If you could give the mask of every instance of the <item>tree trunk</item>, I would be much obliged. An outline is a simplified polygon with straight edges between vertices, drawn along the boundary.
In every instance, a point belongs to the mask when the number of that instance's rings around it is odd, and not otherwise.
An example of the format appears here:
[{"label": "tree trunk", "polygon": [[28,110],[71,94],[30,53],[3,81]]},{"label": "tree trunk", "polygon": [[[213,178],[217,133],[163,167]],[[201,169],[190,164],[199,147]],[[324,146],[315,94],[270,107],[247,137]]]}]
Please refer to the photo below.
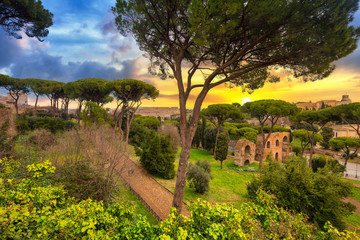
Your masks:
[{"label": "tree trunk", "polygon": [[222,168],[223,165],[223,161],[219,161],[221,162],[221,170],[223,167]]},{"label": "tree trunk", "polygon": [[35,106],[34,111],[35,109],[35,115],[37,115],[37,104],[39,95],[36,96]]},{"label": "tree trunk", "polygon": [[186,100],[187,98],[182,84],[181,71],[181,66],[178,66],[180,70],[175,75],[178,85],[179,94],[180,116],[180,129],[181,143],[182,149],[180,155],[176,184],[174,193],[173,204],[172,204],[178,211],[180,213],[182,209],[182,203],[185,191],[186,177],[188,162],[190,156],[191,144],[197,127],[200,114],[201,106],[205,97],[209,90],[206,86],[202,89],[197,98],[194,105],[192,117],[189,128],[187,125],[186,118]]},{"label": "tree trunk", "polygon": [[19,115],[18,108],[18,99],[19,98],[15,99],[15,102],[16,114]]}]

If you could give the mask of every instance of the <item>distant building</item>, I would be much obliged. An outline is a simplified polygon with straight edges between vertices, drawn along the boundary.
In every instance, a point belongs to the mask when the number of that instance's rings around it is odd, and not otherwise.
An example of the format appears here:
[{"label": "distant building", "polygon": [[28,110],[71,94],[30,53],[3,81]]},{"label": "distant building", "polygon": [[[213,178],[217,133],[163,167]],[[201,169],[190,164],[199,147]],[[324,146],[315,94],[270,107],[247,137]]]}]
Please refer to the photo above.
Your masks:
[{"label": "distant building", "polygon": [[180,114],[180,110],[176,107],[140,107],[136,112],[136,114],[139,114],[143,116],[153,116],[161,119],[161,121],[167,120],[171,120],[173,118],[171,117],[177,116]]},{"label": "distant building", "polygon": [[[10,106],[14,106],[15,102],[15,101],[11,96],[9,91],[6,96],[0,96],[0,103]],[[25,93],[20,93],[19,96],[20,94],[18,101],[18,105],[19,107],[28,106],[28,95]]]},{"label": "distant building", "polygon": [[359,136],[354,128],[356,129],[357,126],[355,125],[351,125],[354,127],[352,127],[349,125],[333,125],[329,127],[332,128],[334,133],[334,137],[350,137],[359,138]]},{"label": "distant building", "polygon": [[344,104],[347,104],[352,102],[348,95],[343,95],[341,101],[333,100],[324,100],[318,101],[314,103],[310,102],[300,102],[296,103],[296,105],[297,107],[302,109],[303,110],[319,110],[323,108],[332,107]]}]

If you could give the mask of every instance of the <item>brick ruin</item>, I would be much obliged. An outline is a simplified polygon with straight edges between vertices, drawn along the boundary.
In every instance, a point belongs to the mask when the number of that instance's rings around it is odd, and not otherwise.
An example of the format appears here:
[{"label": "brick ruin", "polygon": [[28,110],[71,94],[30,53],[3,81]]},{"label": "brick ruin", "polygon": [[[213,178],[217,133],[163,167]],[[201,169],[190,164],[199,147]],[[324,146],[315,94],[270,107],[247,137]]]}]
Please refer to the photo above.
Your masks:
[{"label": "brick ruin", "polygon": [[[246,139],[242,139],[238,140],[235,146],[234,151],[234,155],[235,155],[234,159],[236,165],[241,166],[247,165],[252,163],[259,159],[262,146],[262,136],[258,135],[256,144]],[[271,134],[266,144],[264,151],[263,160],[270,154],[272,154],[273,158],[281,162],[286,160],[291,151],[290,146],[290,132],[276,132]]]}]

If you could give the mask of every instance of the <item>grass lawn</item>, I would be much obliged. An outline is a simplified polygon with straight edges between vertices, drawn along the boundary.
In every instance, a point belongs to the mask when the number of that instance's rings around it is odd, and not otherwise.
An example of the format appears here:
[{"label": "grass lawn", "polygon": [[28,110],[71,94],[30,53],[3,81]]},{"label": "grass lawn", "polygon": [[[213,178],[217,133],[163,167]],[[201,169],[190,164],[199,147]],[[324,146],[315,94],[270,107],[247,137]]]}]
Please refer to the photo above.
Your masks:
[{"label": "grass lawn", "polygon": [[350,216],[346,217],[346,220],[349,225],[347,228],[350,230],[360,229],[360,216],[354,213],[353,212]]},{"label": "grass lawn", "polygon": [[123,182],[119,182],[119,187],[117,192],[115,193],[115,197],[114,201],[120,201],[125,203],[123,204],[129,204],[129,206],[133,207],[136,214],[141,214],[147,217],[147,218],[151,224],[158,224],[158,222],[155,218],[150,212],[136,196]]},{"label": "grass lawn", "polygon": [[[194,192],[194,190],[186,186],[184,199],[187,204],[189,204],[199,198],[206,200],[212,203],[232,203],[236,207],[240,205],[246,198],[247,192],[246,187],[247,183],[251,181],[256,173],[250,172],[242,172],[238,173],[236,172],[240,167],[236,166],[233,159],[228,159],[223,162],[223,169],[220,168],[220,162],[215,160],[211,154],[205,151],[194,149],[192,148],[189,161],[194,162],[197,160],[206,160],[210,161],[212,174],[213,178],[210,182],[210,191],[202,195]],[[174,193],[176,179],[166,180],[155,177],[158,182]],[[253,164],[249,166],[257,169],[258,164]],[[178,162],[178,157],[175,163],[177,170]]]}]

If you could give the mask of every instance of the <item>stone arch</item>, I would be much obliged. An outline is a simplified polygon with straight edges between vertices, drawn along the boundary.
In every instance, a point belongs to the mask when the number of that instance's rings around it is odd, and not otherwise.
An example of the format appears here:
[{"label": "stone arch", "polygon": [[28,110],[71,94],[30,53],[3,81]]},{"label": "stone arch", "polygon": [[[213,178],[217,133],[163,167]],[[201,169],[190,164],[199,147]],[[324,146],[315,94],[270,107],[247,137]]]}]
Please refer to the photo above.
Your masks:
[{"label": "stone arch", "polygon": [[270,148],[270,141],[268,141],[267,144],[267,148]]},{"label": "stone arch", "polygon": [[245,166],[250,164],[250,160],[246,159],[248,160],[245,160],[244,165]]},{"label": "stone arch", "polygon": [[276,140],[276,145],[278,148],[279,144],[279,140]]},{"label": "stone arch", "polygon": [[277,151],[275,154],[275,159],[278,160],[279,159],[279,155]]},{"label": "stone arch", "polygon": [[249,145],[248,144],[245,148],[245,154],[250,154],[251,149]]}]

